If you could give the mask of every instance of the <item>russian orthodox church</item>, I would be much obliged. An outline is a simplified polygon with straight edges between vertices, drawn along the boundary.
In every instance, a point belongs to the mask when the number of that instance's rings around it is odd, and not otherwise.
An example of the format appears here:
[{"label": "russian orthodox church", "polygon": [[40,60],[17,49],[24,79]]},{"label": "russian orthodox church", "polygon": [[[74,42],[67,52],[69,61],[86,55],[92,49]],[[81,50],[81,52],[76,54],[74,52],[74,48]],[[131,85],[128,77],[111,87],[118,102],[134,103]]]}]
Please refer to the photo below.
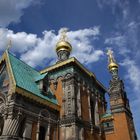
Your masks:
[{"label": "russian orthodox church", "polygon": [[[112,76],[110,83],[109,91],[106,89],[101,82],[97,80],[96,76],[86,68],[74,57],[69,58],[72,48],[71,44],[67,41],[65,32],[63,32],[61,38],[56,45],[56,52],[59,60],[53,65],[43,70],[38,71],[17,58],[7,50],[4,53],[0,61],[0,140],[137,140],[137,138],[134,126],[133,119],[126,92],[125,93],[124,85],[118,74],[118,69],[119,67],[114,58],[111,50],[107,51],[109,61],[108,68]],[[107,104],[105,96],[108,91],[110,99],[110,112],[107,111]]]}]

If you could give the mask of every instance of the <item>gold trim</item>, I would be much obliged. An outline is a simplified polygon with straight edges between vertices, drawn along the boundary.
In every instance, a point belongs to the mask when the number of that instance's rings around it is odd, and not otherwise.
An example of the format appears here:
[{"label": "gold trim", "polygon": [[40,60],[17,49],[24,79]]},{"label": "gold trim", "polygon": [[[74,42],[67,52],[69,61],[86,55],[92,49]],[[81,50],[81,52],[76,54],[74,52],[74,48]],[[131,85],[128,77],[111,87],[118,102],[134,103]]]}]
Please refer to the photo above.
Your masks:
[{"label": "gold trim", "polygon": [[74,62],[74,58],[72,58],[74,57],[70,58],[64,61],[53,65],[39,72],[42,74],[50,71],[54,69],[56,69],[71,62]]},{"label": "gold trim", "polygon": [[58,105],[56,105],[51,102],[41,98],[38,96],[32,94],[32,93],[25,90],[21,88],[18,87],[17,86],[15,91],[17,91],[15,92],[23,96],[33,100],[41,104],[46,105],[50,107],[59,111],[60,110],[60,106]]},{"label": "gold trim", "polygon": [[72,57],[73,58],[69,58],[69,59],[64,61],[51,66],[39,72],[42,74],[50,71],[51,71],[60,67],[64,65],[68,64],[72,62],[76,63],[79,67],[91,77],[93,77],[100,86],[106,91],[106,88],[97,80],[95,75],[84,67],[76,58]]},{"label": "gold trim", "polygon": [[6,51],[7,60],[7,64],[9,68],[11,76],[11,77],[13,81],[14,86],[16,86],[16,82],[14,77],[12,68],[10,62],[8,52]]}]

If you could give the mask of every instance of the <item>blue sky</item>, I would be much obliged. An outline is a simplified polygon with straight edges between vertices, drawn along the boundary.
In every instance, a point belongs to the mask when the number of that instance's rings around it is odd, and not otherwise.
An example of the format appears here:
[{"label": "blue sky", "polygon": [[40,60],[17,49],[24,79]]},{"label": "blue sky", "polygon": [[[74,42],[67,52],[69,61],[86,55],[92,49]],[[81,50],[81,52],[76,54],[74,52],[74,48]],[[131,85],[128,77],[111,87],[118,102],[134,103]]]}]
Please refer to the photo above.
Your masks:
[{"label": "blue sky", "polygon": [[96,77],[107,87],[109,87],[109,81],[111,77],[107,69],[107,61],[106,49],[111,47],[120,66],[119,73],[120,77],[124,80],[125,86],[130,103],[138,136],[140,136],[140,111],[139,107],[140,103],[140,62],[139,64],[140,56],[140,38],[139,40],[140,32],[140,0],[19,0],[0,0],[0,55],[5,50],[9,39],[12,39],[12,46],[11,50],[14,54],[27,63],[36,68],[41,69],[56,62],[57,57],[55,51],[55,45],[60,36],[60,32],[63,27],[69,28],[68,37],[69,42],[71,42],[73,49],[71,56],[75,56],[78,60],[96,74]]}]

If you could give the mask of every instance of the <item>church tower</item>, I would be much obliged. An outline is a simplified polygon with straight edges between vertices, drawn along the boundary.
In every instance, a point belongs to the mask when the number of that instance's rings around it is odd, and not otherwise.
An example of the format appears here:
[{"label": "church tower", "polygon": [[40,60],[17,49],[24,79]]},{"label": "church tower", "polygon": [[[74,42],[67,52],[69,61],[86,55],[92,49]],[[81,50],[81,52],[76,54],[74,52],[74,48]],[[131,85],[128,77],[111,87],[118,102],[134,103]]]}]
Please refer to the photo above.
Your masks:
[{"label": "church tower", "polygon": [[74,57],[69,57],[72,49],[72,47],[67,38],[67,30],[64,28],[61,33],[60,38],[56,45],[56,51],[58,58],[56,64],[41,72],[43,73],[47,71],[48,73],[48,78],[50,82],[50,86],[60,106],[59,126],[58,129],[59,135],[59,139],[64,140],[100,140],[104,137],[104,133],[101,131],[100,118],[100,114],[104,114],[105,112],[106,102],[104,97],[106,90],[104,86],[98,81],[93,73],[89,71]]},{"label": "church tower", "polygon": [[110,81],[110,86],[109,90],[110,102],[111,114],[112,112],[113,120],[114,130],[110,133],[106,134],[106,139],[109,140],[135,140],[137,139],[134,126],[133,119],[131,111],[129,104],[129,99],[128,101],[127,95],[124,88],[124,84],[122,80],[119,78],[118,71],[119,66],[115,60],[113,55],[113,51],[109,50],[108,51],[107,53],[109,62],[108,67],[110,74],[111,72],[112,78]]}]

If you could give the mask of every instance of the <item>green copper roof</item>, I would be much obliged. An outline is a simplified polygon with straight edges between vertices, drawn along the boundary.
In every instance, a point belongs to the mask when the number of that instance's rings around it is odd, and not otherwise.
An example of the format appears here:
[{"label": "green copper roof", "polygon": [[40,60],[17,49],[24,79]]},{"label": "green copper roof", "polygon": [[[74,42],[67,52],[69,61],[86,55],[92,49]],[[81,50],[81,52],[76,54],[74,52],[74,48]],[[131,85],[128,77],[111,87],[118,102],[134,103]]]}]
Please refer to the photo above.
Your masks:
[{"label": "green copper roof", "polygon": [[37,71],[22,61],[18,59],[10,53],[8,51],[9,58],[13,73],[16,83],[17,86],[30,92],[27,94],[33,94],[39,97],[49,101],[55,104],[57,104],[58,103],[55,97],[52,92],[47,93],[47,95],[43,95],[43,92],[42,94],[40,89],[39,89],[37,84],[36,81],[42,80],[47,74],[48,73],[42,74],[41,74]]}]

